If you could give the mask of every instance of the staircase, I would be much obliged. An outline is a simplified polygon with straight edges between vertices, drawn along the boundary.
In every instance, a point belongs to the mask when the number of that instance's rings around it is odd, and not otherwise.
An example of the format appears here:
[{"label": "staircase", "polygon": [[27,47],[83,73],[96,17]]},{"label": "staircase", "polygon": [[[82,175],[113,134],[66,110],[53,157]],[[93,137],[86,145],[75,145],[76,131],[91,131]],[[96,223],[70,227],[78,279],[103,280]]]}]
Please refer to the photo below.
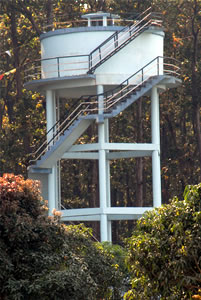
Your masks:
[{"label": "staircase", "polygon": [[[149,92],[152,88],[154,86],[168,79],[174,78],[179,76],[179,67],[175,65],[175,60],[171,58],[160,57],[156,57],[142,68],[124,81],[119,86],[112,90],[99,95],[81,97],[76,108],[63,120],[59,120],[49,131],[40,146],[32,155],[32,159],[30,160],[31,168],[50,168],[57,160],[61,158],[66,151],[71,147],[82,134],[95,120],[98,122],[103,122],[105,118],[111,118],[115,116],[132,104],[138,99]],[[101,108],[100,106],[99,98],[101,98],[102,106]]]},{"label": "staircase", "polygon": [[150,26],[161,26],[162,22],[160,15],[155,13],[151,12],[151,6],[140,15],[139,15],[135,22],[130,24],[122,29],[121,31],[117,31],[96,48],[89,54],[89,69],[88,74],[93,74],[97,67],[101,65],[111,57],[118,52],[137,37],[146,30],[150,28]]}]

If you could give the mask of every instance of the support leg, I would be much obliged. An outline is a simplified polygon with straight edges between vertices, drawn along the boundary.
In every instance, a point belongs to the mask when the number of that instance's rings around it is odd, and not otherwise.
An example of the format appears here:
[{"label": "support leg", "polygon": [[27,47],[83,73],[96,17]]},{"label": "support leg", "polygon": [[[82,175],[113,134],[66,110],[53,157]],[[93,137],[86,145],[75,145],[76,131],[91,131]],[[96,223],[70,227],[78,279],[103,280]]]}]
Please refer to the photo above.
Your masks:
[{"label": "support leg", "polygon": [[[107,158],[106,161],[106,182],[107,200],[107,207],[111,207],[111,192],[110,175],[110,162]],[[105,129],[105,141],[108,142],[109,142],[109,119],[105,119],[104,121]],[[112,221],[107,221],[108,235],[108,241],[111,242],[112,242]],[[107,149],[106,154],[110,152]]]},{"label": "support leg", "polygon": [[48,176],[48,201],[49,215],[51,215],[54,208],[58,209],[56,201],[57,199],[56,195],[57,193],[56,189],[57,185],[56,180],[56,172],[57,174],[56,166],[53,166],[52,169],[52,174],[51,172]]},{"label": "support leg", "polygon": [[[101,230],[101,242],[104,241],[108,241],[108,227],[107,216],[104,211],[104,210],[107,206],[107,187],[106,182],[107,178],[106,171],[106,154],[105,150],[101,150],[103,149],[99,150],[99,190],[100,204],[100,208],[104,209],[101,215],[101,222],[100,226]],[[104,125],[103,123],[98,125],[99,127],[99,135],[100,145],[102,145],[101,141],[103,140],[104,136]]]},{"label": "support leg", "polygon": [[[49,214],[51,214],[54,208],[58,209],[58,171],[57,164],[56,164],[52,166],[52,171],[53,172],[48,175],[48,200]],[[53,137],[54,131],[52,130],[51,129],[56,122],[56,105],[55,92],[51,90],[47,90],[46,93],[46,109],[47,129],[47,133],[48,131],[47,137],[47,141],[51,141],[52,137]],[[52,143],[53,142],[50,142],[50,147]]]},{"label": "support leg", "polygon": [[159,149],[152,152],[152,175],[153,195],[153,207],[157,207],[161,205],[161,185],[160,154],[160,130],[159,109],[159,97],[157,89],[157,87],[153,87],[152,89],[151,96],[151,112],[152,132],[152,143],[158,145]]},{"label": "support leg", "polygon": [[[107,206],[107,181],[106,160],[106,152],[104,148],[105,138],[105,123],[103,122],[98,124],[98,130],[99,150],[99,191],[100,203],[100,207],[103,211],[101,215],[100,225],[100,229],[101,241],[108,241],[108,227],[107,216],[104,211],[104,210]],[[104,96],[100,95],[98,101],[99,101],[98,105],[99,109],[99,114],[103,114],[103,107],[104,109],[103,102],[103,97]],[[102,94],[103,92],[103,86],[99,85],[97,88],[97,94]]]},{"label": "support leg", "polygon": [[54,91],[50,90],[47,90],[46,93],[46,111],[47,129],[48,134],[47,137],[48,141],[52,139],[53,135],[54,132],[51,129],[56,122],[56,106],[55,95]]}]

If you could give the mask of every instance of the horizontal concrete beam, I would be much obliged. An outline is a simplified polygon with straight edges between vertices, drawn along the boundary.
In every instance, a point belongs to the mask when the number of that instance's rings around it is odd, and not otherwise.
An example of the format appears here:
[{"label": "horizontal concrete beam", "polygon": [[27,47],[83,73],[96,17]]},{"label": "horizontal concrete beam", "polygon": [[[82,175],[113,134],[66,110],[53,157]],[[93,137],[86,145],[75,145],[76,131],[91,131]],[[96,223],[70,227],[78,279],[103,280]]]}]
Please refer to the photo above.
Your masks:
[{"label": "horizontal concrete beam", "polygon": [[98,144],[100,143],[94,143],[90,144],[74,145],[70,148],[69,147],[69,152],[73,152],[92,151],[104,150],[117,151],[133,151],[131,150],[138,151],[150,151],[159,150],[159,145],[150,143],[104,143],[101,145]]},{"label": "horizontal concrete beam", "polygon": [[62,159],[87,159],[91,160],[98,159],[99,157],[97,151],[96,153],[92,152],[66,152],[62,157]]},{"label": "horizontal concrete beam", "polygon": [[[127,158],[144,157],[148,157],[152,155],[152,151],[150,150],[139,151],[135,150],[133,151],[111,152],[106,154],[106,158],[109,160]],[[78,159],[93,160],[97,160],[99,157],[98,152],[66,152],[62,157],[62,159]]]},{"label": "horizontal concrete beam", "polygon": [[123,158],[127,158],[144,157],[151,156],[153,151],[151,150],[145,150],[141,151],[137,150],[132,150],[134,151],[129,151],[113,152],[107,153],[107,156],[106,156],[108,160],[119,159]]},{"label": "horizontal concrete beam", "polygon": [[103,209],[99,208],[91,208],[77,209],[61,210],[62,216],[62,220],[65,221],[100,221],[100,218],[102,214],[106,214],[108,218],[108,220],[134,220],[139,218],[147,211],[153,209],[153,207],[112,207]]}]

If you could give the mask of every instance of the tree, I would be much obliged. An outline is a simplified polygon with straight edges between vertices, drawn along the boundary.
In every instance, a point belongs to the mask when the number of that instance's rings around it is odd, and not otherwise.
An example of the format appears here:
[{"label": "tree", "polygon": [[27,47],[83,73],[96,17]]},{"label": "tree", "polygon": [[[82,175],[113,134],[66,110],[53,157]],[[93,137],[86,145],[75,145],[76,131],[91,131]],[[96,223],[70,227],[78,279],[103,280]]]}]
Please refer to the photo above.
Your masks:
[{"label": "tree", "polygon": [[180,200],[175,197],[170,204],[162,206],[147,213],[138,221],[137,226],[131,238],[127,239],[128,251],[128,265],[132,273],[132,288],[127,294],[125,299],[151,299],[154,297],[162,296],[160,299],[201,299],[201,283],[201,227],[201,184],[193,186],[187,186],[184,193],[184,200]]},{"label": "tree", "polygon": [[37,299],[42,300],[49,299],[98,299],[113,296],[117,299],[120,299],[121,275],[115,262],[110,253],[105,251],[102,246],[91,241],[91,231],[82,226],[67,226],[59,224],[59,212],[54,211],[54,217],[47,217],[46,212],[46,207],[43,203],[39,193],[38,183],[31,180],[25,180],[20,176],[15,176],[11,174],[5,174],[0,180],[0,287],[0,300],[16,300],[20,299],[28,300]]},{"label": "tree", "polygon": [[[90,0],[65,1],[61,0],[36,0],[32,1],[22,0],[0,0],[0,76],[10,70],[16,69],[16,72],[4,77],[0,81],[0,174],[11,172],[27,177],[27,169],[29,156],[37,142],[45,135],[45,101],[44,96],[24,89],[23,84],[29,78],[33,61],[40,59],[40,43],[39,36],[41,32],[72,26],[85,25],[79,22],[82,14],[101,10],[120,15],[125,24],[139,13],[151,6],[154,12],[161,12],[165,34],[165,55],[178,59],[181,63],[181,77],[183,82],[180,88],[168,90],[160,95],[161,137],[162,196],[163,203],[167,203],[175,194],[182,198],[183,190],[187,183],[195,184],[201,181],[201,171],[200,167],[201,153],[200,102],[201,52],[197,50],[200,49],[200,22],[201,0],[181,0],[177,1],[159,0]],[[140,205],[148,206],[152,205],[151,165],[151,158],[135,158],[111,161],[111,195],[113,206]],[[98,200],[98,190],[97,185],[98,179],[97,164],[93,161],[77,162],[71,161],[62,163],[63,173],[61,177],[62,185],[62,205],[70,207],[73,202],[74,207],[81,207],[83,203],[90,207],[97,206]],[[110,133],[111,141],[134,142],[150,142],[150,103],[144,98],[128,108],[123,114],[110,121]],[[117,242],[121,239],[118,232],[125,231],[129,234],[133,226],[130,222],[120,221],[120,230],[116,230],[118,226],[113,226],[114,235]],[[95,127],[86,131],[81,141],[95,141]],[[60,111],[69,112],[76,101],[67,100],[68,110],[61,107]],[[72,167],[76,175],[72,177]],[[6,54],[9,49],[11,56]],[[121,129],[122,137],[118,136]]]}]

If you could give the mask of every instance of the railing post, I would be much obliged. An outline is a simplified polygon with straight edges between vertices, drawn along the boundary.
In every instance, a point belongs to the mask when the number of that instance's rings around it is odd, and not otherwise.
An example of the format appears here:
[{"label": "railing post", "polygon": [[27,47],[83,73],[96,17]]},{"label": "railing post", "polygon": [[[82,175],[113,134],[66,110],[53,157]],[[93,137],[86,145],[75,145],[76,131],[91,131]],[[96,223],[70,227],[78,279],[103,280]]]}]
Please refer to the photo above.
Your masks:
[{"label": "railing post", "polygon": [[90,71],[90,55],[88,55],[88,68]]},{"label": "railing post", "polygon": [[118,32],[116,32],[116,34],[114,36],[114,47],[117,48],[118,46]]},{"label": "railing post", "polygon": [[127,78],[126,82],[127,88],[127,92],[129,92],[129,80]]},{"label": "railing post", "polygon": [[144,80],[144,69],[142,67],[142,84]]},{"label": "railing post", "polygon": [[89,71],[92,66],[92,54],[89,54]]},{"label": "railing post", "polygon": [[133,26],[129,25],[129,34],[131,38],[132,30],[131,29],[132,27]]},{"label": "railing post", "polygon": [[101,48],[99,48],[99,58],[101,62]]},{"label": "railing post", "polygon": [[60,77],[60,70],[59,61],[59,57],[57,57],[57,63],[58,73],[58,77]]},{"label": "railing post", "polygon": [[159,55],[157,58],[157,75],[159,75]]},{"label": "railing post", "polygon": [[121,87],[121,96],[123,96],[123,90],[122,92],[123,86],[122,84]]}]

